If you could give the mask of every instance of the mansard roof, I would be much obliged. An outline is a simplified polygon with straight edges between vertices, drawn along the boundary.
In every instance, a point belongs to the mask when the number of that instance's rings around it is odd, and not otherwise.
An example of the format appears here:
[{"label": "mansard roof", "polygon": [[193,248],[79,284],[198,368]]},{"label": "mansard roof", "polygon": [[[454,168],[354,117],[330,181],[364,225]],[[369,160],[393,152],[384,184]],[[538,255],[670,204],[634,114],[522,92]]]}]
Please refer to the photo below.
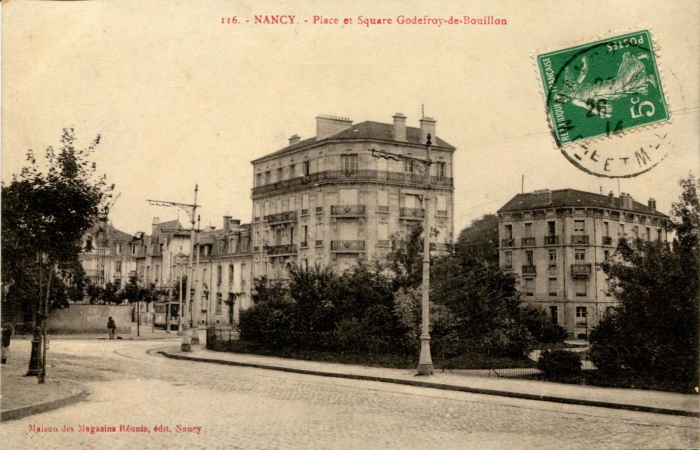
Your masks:
[{"label": "mansard roof", "polygon": [[[308,138],[292,145],[287,146],[279,150],[252,161],[254,163],[273,157],[278,156],[328,141],[342,141],[373,140],[391,142],[399,144],[406,144],[425,145],[421,142],[420,135],[420,128],[412,127],[406,127],[406,141],[399,141],[394,138],[394,125],[370,121],[366,121],[351,126],[341,131],[325,137],[319,140],[315,137]],[[437,136],[432,146],[452,150],[457,149]]]},{"label": "mansard roof", "polygon": [[597,207],[613,209],[660,217],[664,218],[668,218],[668,216],[645,205],[633,200],[633,209],[629,210],[622,207],[622,199],[619,197],[613,197],[611,202],[609,195],[604,195],[572,189],[560,189],[562,190],[542,191],[531,193],[518,194],[502,207],[498,211],[498,213],[514,212],[538,209],[542,209],[566,207]]}]

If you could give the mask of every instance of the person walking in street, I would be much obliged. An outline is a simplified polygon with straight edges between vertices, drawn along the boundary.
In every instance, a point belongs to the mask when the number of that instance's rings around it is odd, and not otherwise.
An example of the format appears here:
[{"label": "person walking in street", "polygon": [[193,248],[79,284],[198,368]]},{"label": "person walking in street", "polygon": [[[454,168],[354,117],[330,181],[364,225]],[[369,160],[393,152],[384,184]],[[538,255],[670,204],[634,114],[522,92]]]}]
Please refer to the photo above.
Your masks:
[{"label": "person walking in street", "polygon": [[109,339],[113,339],[115,338],[116,326],[115,322],[112,317],[109,317],[108,321],[107,326],[109,330]]},{"label": "person walking in street", "polygon": [[8,323],[2,330],[2,334],[1,363],[6,364],[10,356],[10,352],[9,348],[11,340],[12,334],[13,336],[14,331],[13,327]]}]

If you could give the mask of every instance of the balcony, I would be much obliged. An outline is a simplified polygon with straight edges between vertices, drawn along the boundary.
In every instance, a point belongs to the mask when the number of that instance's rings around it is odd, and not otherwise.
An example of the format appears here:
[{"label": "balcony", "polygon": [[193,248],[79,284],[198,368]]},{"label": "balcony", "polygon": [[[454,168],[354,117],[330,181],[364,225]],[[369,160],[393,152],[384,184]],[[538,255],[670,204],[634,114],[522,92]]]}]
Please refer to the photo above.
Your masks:
[{"label": "balcony", "polygon": [[534,247],[536,244],[536,238],[532,237],[521,238],[521,245],[524,247]]},{"label": "balcony", "polygon": [[559,236],[553,235],[548,235],[550,236],[545,236],[544,243],[546,245],[558,245],[559,243]]},{"label": "balcony", "polygon": [[609,246],[613,245],[613,238],[609,236],[603,236],[603,245]]},{"label": "balcony", "polygon": [[270,256],[294,255],[298,252],[297,251],[296,245],[292,244],[287,244],[285,245],[266,246],[265,249],[269,257]]},{"label": "balcony", "polygon": [[571,264],[571,271],[573,278],[586,278],[590,277],[592,270],[592,264]]},{"label": "balcony", "polygon": [[315,240],[315,246],[318,247],[322,247],[323,245],[323,240]]},{"label": "balcony", "polygon": [[515,240],[512,238],[506,238],[501,240],[501,246],[504,247],[514,247],[515,245]]},{"label": "balcony", "polygon": [[288,211],[285,212],[267,215],[265,216],[265,220],[268,224],[272,224],[289,222],[293,222],[297,221],[297,211]]},{"label": "balcony", "polygon": [[[330,170],[280,181],[253,188],[252,193],[253,197],[264,195],[311,184],[315,185],[335,183],[345,181],[357,181],[384,182],[390,184],[409,185],[421,187],[425,187],[425,180],[424,176],[412,173],[383,171],[366,169],[359,170]],[[453,178],[432,176],[430,178],[430,184],[434,186],[451,188],[453,185]]]},{"label": "balcony", "polygon": [[425,210],[421,208],[400,208],[400,218],[408,220],[422,220],[425,215]]},{"label": "balcony", "polygon": [[365,205],[331,205],[331,216],[338,217],[365,217]]},{"label": "balcony", "polygon": [[448,215],[448,211],[446,210],[436,210],[436,216],[439,217],[447,217]]},{"label": "balcony", "polygon": [[571,238],[571,243],[574,245],[588,245],[589,243],[589,236],[587,235],[572,235]]},{"label": "balcony", "polygon": [[331,252],[365,252],[365,240],[332,240],[331,243]]},{"label": "balcony", "polygon": [[381,240],[377,240],[377,247],[390,247],[391,245],[391,241],[388,239],[379,239]]},{"label": "balcony", "polygon": [[380,206],[382,205],[378,206],[378,212],[381,213],[389,213],[389,206]]},{"label": "balcony", "polygon": [[535,275],[536,273],[536,266],[534,265],[523,265],[522,268],[522,274],[525,275]]},{"label": "balcony", "polygon": [[323,208],[321,205],[320,207],[316,207],[315,210],[316,214],[323,213]]}]

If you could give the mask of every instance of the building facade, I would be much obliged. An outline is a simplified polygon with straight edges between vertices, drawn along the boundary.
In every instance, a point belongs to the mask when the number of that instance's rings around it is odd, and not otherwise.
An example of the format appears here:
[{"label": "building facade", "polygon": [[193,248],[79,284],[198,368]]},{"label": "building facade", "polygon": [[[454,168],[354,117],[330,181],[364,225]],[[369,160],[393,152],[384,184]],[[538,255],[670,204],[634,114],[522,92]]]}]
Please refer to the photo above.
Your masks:
[{"label": "building facade", "polygon": [[128,281],[128,274],[135,269],[135,262],[131,254],[131,246],[132,236],[118,230],[111,225],[100,222],[91,229],[83,238],[83,250],[79,256],[80,261],[87,279],[94,285],[103,287],[107,283],[113,283],[120,287]]},{"label": "building facade", "polygon": [[426,156],[427,135],[431,134],[430,199],[431,227],[439,232],[433,238],[435,249],[445,249],[453,240],[453,196],[452,159],[455,148],[435,135],[436,121],[429,118],[420,119],[420,128],[406,127],[406,116],[396,114],[392,124],[366,121],[355,125],[347,118],[320,116],[316,118],[316,136],[303,140],[296,135],[289,138],[289,145],[275,152],[253,161],[254,185],[252,190],[253,210],[251,229],[253,244],[252,253],[253,277],[266,276],[270,279],[286,279],[293,263],[306,267],[313,264],[334,265],[340,272],[351,266],[360,258],[381,257],[390,251],[392,234],[405,234],[413,224],[424,221],[426,182],[421,164],[410,160],[374,158],[372,149],[423,160]]},{"label": "building facade", "polygon": [[608,295],[609,285],[607,278],[597,265],[613,256],[620,236],[634,241],[638,239],[667,241],[666,227],[669,217],[656,210],[656,200],[650,199],[647,205],[634,201],[631,195],[623,193],[618,198],[612,194],[602,195],[570,189],[550,191],[546,190],[517,195],[498,211],[500,244],[499,255],[501,266],[520,275],[520,287],[527,302],[545,309],[549,314],[553,323],[563,326],[571,337],[586,338],[609,308],[615,305],[614,297]]}]

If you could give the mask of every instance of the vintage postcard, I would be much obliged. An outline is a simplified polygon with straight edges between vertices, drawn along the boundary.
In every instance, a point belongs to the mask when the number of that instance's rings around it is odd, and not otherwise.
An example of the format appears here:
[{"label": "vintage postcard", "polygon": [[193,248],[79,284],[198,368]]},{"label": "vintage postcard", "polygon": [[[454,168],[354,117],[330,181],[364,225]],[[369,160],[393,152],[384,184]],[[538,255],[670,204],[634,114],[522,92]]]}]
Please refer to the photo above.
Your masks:
[{"label": "vintage postcard", "polygon": [[690,0],[550,1],[276,1],[262,3],[234,0],[196,2],[143,0],[29,1],[2,1],[2,384],[0,438],[5,449],[140,448],[382,449],[443,448],[696,448],[700,447],[698,368],[698,173],[700,169],[700,4]]}]

